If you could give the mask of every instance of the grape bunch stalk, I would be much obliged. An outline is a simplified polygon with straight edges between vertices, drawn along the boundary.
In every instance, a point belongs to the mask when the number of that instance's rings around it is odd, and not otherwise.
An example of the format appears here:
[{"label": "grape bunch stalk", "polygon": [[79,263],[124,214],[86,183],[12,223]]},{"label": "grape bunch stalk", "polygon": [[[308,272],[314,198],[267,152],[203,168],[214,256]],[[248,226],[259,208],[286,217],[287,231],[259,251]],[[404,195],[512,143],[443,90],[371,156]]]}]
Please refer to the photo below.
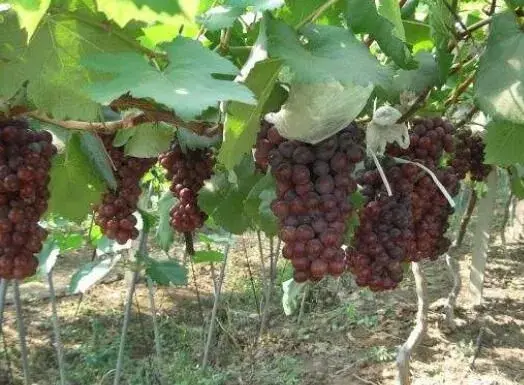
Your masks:
[{"label": "grape bunch stalk", "polygon": [[139,233],[136,227],[137,222],[136,218],[133,214],[137,208],[138,201],[141,193],[140,180],[143,176],[156,162],[156,158],[139,158],[125,155],[123,147],[113,147],[114,134],[101,135],[104,146],[115,168],[115,176],[117,183],[117,187],[115,191],[107,190],[103,195],[101,204],[95,206],[95,223],[100,226],[104,235],[108,238],[116,241],[120,244],[124,244],[131,239],[136,239]]},{"label": "grape bunch stalk", "polygon": [[43,242],[47,236],[47,231],[38,224],[40,217],[46,212],[50,195],[47,187],[50,180],[49,173],[51,165],[51,160],[57,151],[52,142],[52,135],[46,131],[31,131],[26,121],[20,120],[0,121],[0,278],[9,279],[23,279],[34,275],[38,266],[38,261],[34,254],[41,250]]},{"label": "grape bunch stalk", "polygon": [[357,126],[352,125],[320,143],[313,145],[294,140],[287,140],[280,135],[276,128],[263,121],[254,156],[256,161],[261,170],[271,166],[271,172],[276,180],[277,198],[271,204],[272,211],[279,220],[279,236],[285,244],[282,252],[284,258],[290,259],[294,268],[294,278],[297,282],[318,281],[328,274],[338,276],[345,271],[345,253],[341,247],[346,229],[346,220],[353,210],[348,197],[358,186],[351,176],[356,164],[363,159],[363,150],[358,144],[361,134]]},{"label": "grape bunch stalk", "polygon": [[169,151],[160,156],[160,163],[167,171],[167,177],[171,182],[170,190],[177,197],[179,201],[170,211],[171,219],[170,224],[176,231],[186,234],[191,233],[202,226],[208,216],[198,207],[197,197],[199,190],[203,187],[204,181],[212,176],[213,167],[215,162],[213,154],[210,149],[198,149],[192,150],[188,149],[184,152],[178,143],[174,143]]}]

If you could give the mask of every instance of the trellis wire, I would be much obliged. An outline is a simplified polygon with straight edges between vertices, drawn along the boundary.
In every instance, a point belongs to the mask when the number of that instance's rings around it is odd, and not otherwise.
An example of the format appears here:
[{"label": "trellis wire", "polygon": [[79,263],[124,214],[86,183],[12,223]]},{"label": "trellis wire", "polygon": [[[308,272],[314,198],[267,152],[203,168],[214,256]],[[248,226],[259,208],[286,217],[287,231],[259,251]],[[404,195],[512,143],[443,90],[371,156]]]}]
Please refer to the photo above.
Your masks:
[{"label": "trellis wire", "polygon": [[24,380],[24,385],[29,385],[29,368],[27,348],[26,341],[26,335],[23,318],[19,286],[19,281],[15,279],[13,283],[14,297],[15,307],[17,322],[20,346],[22,364]]}]

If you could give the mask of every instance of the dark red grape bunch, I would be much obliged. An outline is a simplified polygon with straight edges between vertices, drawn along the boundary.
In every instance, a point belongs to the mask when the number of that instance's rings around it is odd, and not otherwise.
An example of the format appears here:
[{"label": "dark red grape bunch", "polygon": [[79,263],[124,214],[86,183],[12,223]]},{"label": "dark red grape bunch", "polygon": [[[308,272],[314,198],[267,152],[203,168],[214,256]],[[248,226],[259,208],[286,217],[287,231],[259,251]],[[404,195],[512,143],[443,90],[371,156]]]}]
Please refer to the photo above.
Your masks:
[{"label": "dark red grape bunch", "polygon": [[455,129],[451,123],[439,117],[434,118],[416,118],[411,122],[410,141],[410,146],[406,149],[402,149],[396,144],[388,145],[386,152],[389,156],[406,158],[423,164],[431,169],[438,167],[439,162],[444,152],[451,153],[454,151],[454,140],[453,136]]},{"label": "dark red grape bunch", "polygon": [[169,151],[163,154],[159,157],[160,163],[167,171],[167,177],[171,182],[170,191],[177,197],[179,201],[170,211],[171,219],[171,226],[177,231],[181,233],[191,233],[195,230],[203,225],[208,216],[199,208],[197,200],[198,192],[202,187],[205,180],[211,177],[215,161],[213,153],[210,149],[198,149],[192,150],[188,149],[184,152],[178,144],[174,143]]},{"label": "dark red grape bunch", "polygon": [[279,220],[280,229],[279,236],[285,244],[282,252],[284,257],[291,260],[295,270],[294,278],[298,283],[309,280],[318,281],[328,274],[340,276],[345,270],[345,253],[341,247],[346,227],[346,220],[353,208],[349,202],[349,195],[356,190],[357,186],[351,175],[357,163],[363,159],[363,150],[357,143],[359,132],[356,126],[352,125],[320,143],[313,145],[294,140],[288,140],[282,137],[275,128],[263,123],[262,133],[256,146],[255,159],[262,169],[270,166],[277,185],[277,198],[271,203],[271,209]]},{"label": "dark red grape bunch", "polygon": [[369,169],[361,174],[358,178],[358,183],[363,187],[362,192],[367,201],[364,207],[359,214],[360,224],[356,231],[353,244],[346,249],[347,263],[349,270],[356,276],[356,283],[360,286],[367,286],[374,291],[379,291],[393,289],[400,283],[403,277],[402,263],[415,251],[415,236],[413,229],[411,202],[411,193],[420,170],[417,166],[410,164],[397,165],[393,162],[385,162],[383,166],[384,171],[393,191],[393,196],[388,196],[380,175],[376,169]]},{"label": "dark red grape bunch", "polygon": [[137,238],[139,233],[136,227],[137,220],[133,214],[137,208],[138,201],[141,193],[140,184],[140,180],[144,175],[156,162],[156,158],[139,158],[125,155],[123,147],[113,147],[114,134],[100,136],[108,153],[116,169],[115,176],[117,183],[116,191],[108,190],[104,193],[101,204],[95,206],[95,223],[102,228],[102,233],[108,238],[116,241],[120,244],[125,244],[128,240]]},{"label": "dark red grape bunch", "polygon": [[459,172],[459,178],[463,180],[469,171],[472,180],[477,181],[483,181],[487,177],[493,167],[484,163],[485,151],[485,145],[481,136],[477,133],[474,134],[470,129],[461,129],[456,136],[457,139],[456,148],[452,158],[449,163]]},{"label": "dark red grape bunch", "polygon": [[34,255],[41,250],[43,242],[47,236],[47,231],[38,225],[38,221],[47,209],[48,201],[50,195],[47,187],[50,180],[49,173],[51,165],[51,160],[57,151],[52,142],[52,135],[46,131],[31,131],[26,121],[22,120],[0,121],[0,278],[9,279],[23,279],[34,275],[38,266],[38,260]]}]

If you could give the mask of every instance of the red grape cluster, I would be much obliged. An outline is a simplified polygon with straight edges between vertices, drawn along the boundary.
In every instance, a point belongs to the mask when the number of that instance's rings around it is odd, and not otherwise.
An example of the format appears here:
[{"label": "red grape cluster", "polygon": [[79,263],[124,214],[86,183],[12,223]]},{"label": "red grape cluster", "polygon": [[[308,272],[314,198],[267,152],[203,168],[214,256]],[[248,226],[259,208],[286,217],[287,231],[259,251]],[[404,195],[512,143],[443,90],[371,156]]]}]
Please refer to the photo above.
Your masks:
[{"label": "red grape cluster", "polygon": [[360,223],[355,235],[353,247],[347,247],[346,252],[348,268],[356,277],[356,281],[359,286],[368,286],[374,291],[394,289],[403,278],[402,262],[415,250],[415,234],[413,230],[411,203],[411,192],[419,171],[415,165],[405,164],[398,166],[393,163],[385,169],[385,174],[395,194],[388,196],[379,174],[378,170],[368,170],[359,176],[358,181],[363,187],[362,193],[368,201],[360,213]]},{"label": "red grape cluster", "polygon": [[198,207],[197,194],[203,185],[205,180],[211,177],[214,164],[214,157],[211,149],[202,149],[188,150],[184,152],[178,144],[174,144],[170,151],[161,155],[159,159],[161,164],[167,171],[167,177],[171,182],[170,190],[180,201],[170,210],[171,220],[171,226],[177,231],[183,233],[190,233],[203,225],[207,215]]},{"label": "red grape cluster", "polygon": [[46,230],[37,224],[39,219],[47,209],[47,202],[50,196],[47,186],[50,180],[49,173],[51,165],[51,159],[56,153],[56,149],[52,142],[52,135],[46,131],[35,132],[30,130],[27,123],[21,120],[0,122],[0,278],[9,279],[22,279],[34,275],[38,266],[38,259],[33,255],[41,250],[43,242],[47,235]]},{"label": "red grape cluster", "polygon": [[133,214],[136,209],[141,192],[139,183],[144,174],[155,164],[156,158],[139,158],[125,155],[123,147],[114,147],[113,144],[114,135],[102,135],[101,138],[116,170],[115,176],[117,183],[117,189],[114,191],[109,190],[104,193],[101,205],[95,205],[95,223],[102,228],[102,232],[107,238],[115,240],[120,244],[125,244],[128,240],[137,238],[139,233],[135,226],[137,222],[136,218]]},{"label": "red grape cluster", "polygon": [[468,129],[462,129],[457,134],[457,140],[455,152],[453,157],[449,163],[456,169],[460,171],[460,179],[464,178],[467,172],[469,172],[472,180],[477,181],[481,181],[485,179],[492,169],[492,166],[484,164],[485,150],[485,145],[480,134],[474,134]]},{"label": "red grape cluster", "polygon": [[327,274],[338,276],[345,271],[345,254],[341,247],[346,227],[345,221],[353,209],[347,197],[358,188],[351,175],[357,163],[363,159],[362,148],[357,144],[361,134],[356,125],[352,125],[333,136],[315,145],[283,138],[274,127],[263,122],[255,152],[255,160],[262,170],[270,166],[277,185],[277,198],[271,204],[272,211],[279,220],[280,227],[279,236],[285,243],[282,253],[285,258],[290,259],[295,269],[294,278],[298,283],[308,280],[317,281]]},{"label": "red grape cluster", "polygon": [[[385,188],[377,170],[370,169],[364,172],[358,179],[363,188],[362,193],[368,200],[360,215],[360,225],[355,234],[354,247],[349,247],[346,251],[349,269],[355,274],[357,283],[362,286],[368,286],[373,290],[387,290],[396,287],[402,279],[402,263],[436,258],[449,247],[450,243],[444,236],[448,226],[448,218],[453,210],[440,189],[426,171],[411,163],[396,163],[391,158],[386,158],[383,165],[386,177],[391,185],[393,196],[387,196]],[[454,127],[440,118],[414,120],[410,134],[410,146],[405,150],[396,145],[388,145],[386,153],[389,156],[419,163],[430,169],[450,194],[455,196],[459,187],[460,171],[451,166],[441,166],[440,160],[444,153],[453,153],[455,148]]]}]

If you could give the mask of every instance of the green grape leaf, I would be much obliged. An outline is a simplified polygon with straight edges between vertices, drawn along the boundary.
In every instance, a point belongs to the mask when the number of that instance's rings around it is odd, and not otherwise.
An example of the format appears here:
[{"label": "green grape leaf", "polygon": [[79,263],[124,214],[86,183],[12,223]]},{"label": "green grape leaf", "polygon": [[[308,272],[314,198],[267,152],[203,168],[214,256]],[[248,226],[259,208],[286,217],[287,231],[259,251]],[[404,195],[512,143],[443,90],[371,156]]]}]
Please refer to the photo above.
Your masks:
[{"label": "green grape leaf", "polygon": [[153,158],[168,150],[174,135],[174,129],[172,126],[165,124],[145,123],[123,131],[128,131],[127,134],[129,136],[125,144],[125,155],[141,158]]},{"label": "green grape leaf", "polygon": [[299,35],[289,26],[278,20],[268,17],[267,22],[268,51],[271,57],[282,59],[285,65],[289,66],[294,74],[294,80],[303,83],[323,83],[330,82],[334,79],[344,83],[355,83],[361,85],[375,84],[387,79],[388,71],[371,54],[367,48],[349,31],[343,28],[318,25],[308,25],[300,30],[309,42],[303,45],[300,40]]},{"label": "green grape leaf", "polygon": [[276,217],[272,212],[270,208],[270,204],[276,197],[275,188],[276,190],[275,181],[271,174],[269,172],[255,184],[247,196],[243,205],[246,216],[251,219],[252,226],[263,231],[268,237],[275,236],[278,231],[278,221]]},{"label": "green grape leaf", "polygon": [[198,9],[198,1],[190,0],[173,0],[169,1],[155,0],[118,0],[114,1],[100,0],[96,0],[98,10],[106,15],[108,19],[112,20],[121,27],[123,27],[132,20],[141,21],[150,24],[158,23],[168,24],[183,23],[184,19],[190,22],[190,18],[185,19],[184,14],[194,15]]},{"label": "green grape leaf", "polygon": [[211,31],[227,28],[233,25],[236,19],[244,14],[246,11],[261,12],[278,8],[284,4],[284,0],[226,0],[219,6],[215,6],[199,16],[198,21],[207,29]]},{"label": "green grape leaf", "polygon": [[439,81],[442,85],[447,78],[449,73],[449,70],[453,61],[453,54],[450,53],[448,49],[449,42],[454,38],[453,34],[455,21],[453,15],[441,0],[426,0],[428,7],[428,22],[431,28],[433,41],[434,41],[437,52],[437,60],[439,71]]},{"label": "green grape leaf", "polygon": [[401,9],[401,16],[404,20],[413,18],[414,15],[417,7],[419,4],[420,0],[407,0],[404,4]]},{"label": "green grape leaf", "polygon": [[[368,33],[376,40],[382,51],[394,61],[400,67],[406,69],[411,69],[416,68],[416,63],[404,41],[404,30],[397,17],[400,19],[400,13],[394,14],[390,7],[382,6],[382,12],[389,16],[385,18],[375,6],[375,3],[367,0],[347,0],[347,17],[348,23],[352,30],[357,33]],[[394,23],[391,22],[390,17],[395,19]],[[398,9],[398,2],[396,2],[396,6]]]},{"label": "green grape leaf", "polygon": [[13,9],[17,14],[20,26],[26,30],[28,42],[31,39],[41,20],[47,11],[52,0],[11,0],[10,3]]},{"label": "green grape leaf", "polygon": [[[96,77],[80,64],[80,58],[93,53],[118,52],[128,48],[127,43],[119,38],[118,35],[97,26],[99,24],[96,16],[87,14],[82,16],[86,22],[81,22],[64,13],[46,16],[26,47],[10,47],[10,50],[2,51],[2,58],[7,61],[0,72],[0,94],[13,96],[26,81],[27,83],[27,94],[29,99],[37,108],[50,114],[56,119],[76,119],[91,121],[98,119],[100,114],[100,106],[89,97],[84,90]],[[9,22],[0,24],[0,36],[10,32]]]},{"label": "green grape leaf", "polygon": [[341,21],[341,17],[338,16],[343,13],[343,7],[341,4],[344,2],[339,1],[333,4],[327,9],[323,9],[326,5],[326,0],[285,0],[286,6],[277,11],[278,18],[295,27],[303,24],[305,20],[309,20],[312,15],[318,14],[321,9],[320,17],[316,18],[316,23],[326,25],[339,25]]},{"label": "green grape leaf", "polygon": [[176,130],[177,141],[183,150],[189,149],[193,150],[197,149],[208,148],[219,144],[221,140],[220,135],[216,135],[211,137],[199,135],[188,129],[181,127]]},{"label": "green grape leaf", "polygon": [[[251,190],[262,176],[256,174],[252,157],[246,155],[241,162],[232,171],[225,171],[215,174],[210,180],[206,181],[202,189],[200,190],[198,199],[199,205],[213,220],[216,224],[224,228],[225,230],[234,234],[242,234],[250,225],[250,218],[247,216],[242,208],[245,200]],[[232,207],[238,208],[232,211]]]},{"label": "green grape leaf", "polygon": [[180,117],[186,120],[191,120],[200,114],[208,107],[214,105],[223,100],[235,100],[250,104],[255,103],[252,93],[243,85],[227,80],[220,80],[214,75],[237,75],[238,69],[226,59],[202,46],[200,42],[179,36],[171,43],[164,46],[170,63],[164,70],[160,70],[149,64],[145,57],[133,52],[122,52],[118,54],[107,54],[93,55],[83,61],[85,65],[99,72],[112,73],[112,78],[97,82],[88,88],[91,97],[106,105],[129,91],[136,98],[153,98],[158,102],[174,109]]},{"label": "green grape leaf", "polygon": [[516,163],[524,163],[524,153],[522,150],[522,143],[524,143],[524,124],[519,124],[508,121],[502,121],[492,120],[486,128],[487,132],[485,139],[486,143],[486,153],[485,162],[488,164],[494,164],[500,166],[509,166]]},{"label": "green grape leaf", "polygon": [[277,79],[282,65],[279,60],[273,60],[269,59],[257,63],[251,71],[248,76],[245,83],[257,97],[258,101],[256,106],[249,105],[237,102],[233,102],[228,105],[227,114],[224,127],[223,141],[218,158],[221,163],[229,170],[239,163],[244,155],[250,153],[256,139],[256,136],[260,128],[260,119],[265,104],[274,88]]},{"label": "green grape leaf", "polygon": [[213,250],[199,250],[201,251],[196,251],[194,255],[193,256],[193,262],[196,263],[219,263],[223,261],[224,259],[224,254],[221,252]]},{"label": "green grape leaf", "polygon": [[400,9],[399,2],[395,0],[382,0],[378,2],[378,8],[377,8],[379,15],[388,20],[393,26],[393,35],[403,41],[406,41],[405,32],[402,20]]},{"label": "green grape leaf", "polygon": [[84,239],[83,234],[77,233],[56,233],[52,235],[55,242],[61,251],[66,251],[80,248],[84,244]]},{"label": "green grape leaf", "polygon": [[51,180],[49,186],[50,192],[49,211],[73,221],[80,222],[91,212],[91,205],[99,201],[104,186],[97,174],[93,169],[88,158],[81,149],[80,139],[79,134],[76,133],[71,135],[64,152],[54,157],[50,174]]},{"label": "green grape leaf", "polygon": [[171,284],[178,285],[187,285],[187,269],[176,261],[170,260],[158,261],[148,258],[148,265],[145,271],[146,275],[150,277],[153,281],[160,285],[167,285]]},{"label": "green grape leaf", "polygon": [[73,294],[85,293],[86,292],[110,273],[122,256],[119,254],[97,261],[87,263],[78,269],[71,278],[69,286],[69,291]]},{"label": "green grape leaf", "polygon": [[39,270],[40,274],[45,275],[49,274],[53,269],[55,265],[61,250],[53,236],[51,236],[43,243],[42,249],[38,255],[39,266]]},{"label": "green grape leaf", "polygon": [[438,83],[439,79],[437,64],[432,54],[428,52],[418,52],[415,56],[419,64],[419,68],[412,70],[398,70],[395,76],[388,80],[388,84],[384,84],[383,86],[390,99],[397,99],[401,92],[406,91],[410,91],[419,94],[425,89]]},{"label": "green grape leaf", "polygon": [[511,166],[510,169],[510,185],[512,193],[519,199],[524,199],[524,179],[521,174],[522,173],[519,173],[516,166]]},{"label": "green grape leaf", "polygon": [[158,225],[155,236],[158,245],[162,250],[167,251],[169,250],[172,244],[174,239],[174,235],[173,230],[170,224],[170,210],[177,202],[171,191],[166,191],[160,198],[158,202]]},{"label": "green grape leaf", "polygon": [[524,123],[524,67],[522,63],[524,55],[524,32],[511,11],[494,15],[486,49],[481,57],[474,87],[476,100],[481,109],[486,113],[495,117],[513,121],[517,123]]},{"label": "green grape leaf", "polygon": [[[98,136],[88,132],[80,133],[80,144],[83,151],[94,165],[96,170],[106,183],[109,188],[116,191],[117,183],[113,171],[112,164],[101,140]],[[124,129],[119,131],[125,131]]]},{"label": "green grape leaf", "polygon": [[433,46],[433,42],[431,36],[431,28],[428,24],[417,21],[411,20],[404,20],[403,22],[405,33],[407,43],[414,46],[424,46],[425,50],[430,51]]}]

